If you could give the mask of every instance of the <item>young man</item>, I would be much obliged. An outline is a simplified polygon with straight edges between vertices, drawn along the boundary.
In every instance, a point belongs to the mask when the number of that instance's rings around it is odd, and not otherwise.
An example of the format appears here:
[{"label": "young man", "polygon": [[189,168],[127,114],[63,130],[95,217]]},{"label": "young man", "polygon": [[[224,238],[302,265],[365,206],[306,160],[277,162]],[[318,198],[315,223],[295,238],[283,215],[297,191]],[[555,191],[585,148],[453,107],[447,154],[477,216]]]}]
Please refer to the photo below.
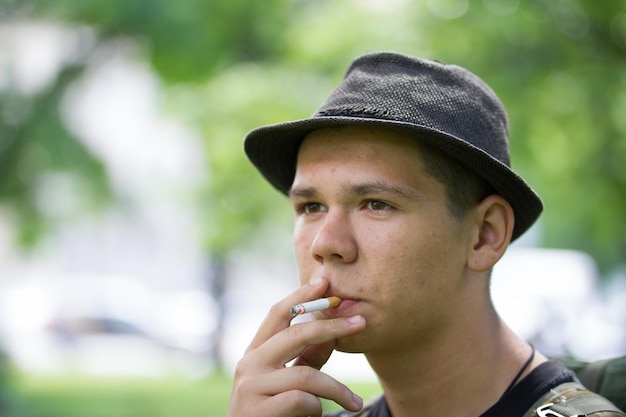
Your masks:
[{"label": "young man", "polygon": [[[322,415],[320,398],[332,399],[345,409],[345,415],[412,417],[442,415],[447,417],[518,416],[624,415],[607,401],[578,387],[572,372],[545,357],[511,331],[494,310],[489,293],[490,271],[511,243],[533,224],[543,207],[537,194],[509,168],[507,116],[501,102],[484,82],[463,68],[391,53],[375,53],[354,60],[343,81],[310,119],[257,128],[245,138],[246,154],[270,183],[289,197],[295,213],[294,243],[301,287],[273,306],[237,367],[229,412],[229,417],[286,417]],[[334,350],[364,353],[380,380],[385,395],[363,409],[362,400],[337,380],[319,371]],[[315,312],[315,320],[291,325],[291,306],[331,295],[341,299],[339,306]]]}]

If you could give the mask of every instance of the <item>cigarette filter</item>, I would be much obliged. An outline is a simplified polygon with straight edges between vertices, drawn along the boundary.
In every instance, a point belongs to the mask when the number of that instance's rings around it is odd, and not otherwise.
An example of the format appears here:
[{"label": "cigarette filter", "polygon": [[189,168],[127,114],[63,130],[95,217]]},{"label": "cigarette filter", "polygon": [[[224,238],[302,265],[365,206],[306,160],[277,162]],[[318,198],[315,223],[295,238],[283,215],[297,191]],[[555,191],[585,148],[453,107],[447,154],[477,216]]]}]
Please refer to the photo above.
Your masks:
[{"label": "cigarette filter", "polygon": [[319,299],[292,306],[290,310],[293,317],[297,316],[301,314],[308,313],[321,310],[328,308],[332,308],[337,307],[341,302],[341,298],[333,296],[326,298]]}]

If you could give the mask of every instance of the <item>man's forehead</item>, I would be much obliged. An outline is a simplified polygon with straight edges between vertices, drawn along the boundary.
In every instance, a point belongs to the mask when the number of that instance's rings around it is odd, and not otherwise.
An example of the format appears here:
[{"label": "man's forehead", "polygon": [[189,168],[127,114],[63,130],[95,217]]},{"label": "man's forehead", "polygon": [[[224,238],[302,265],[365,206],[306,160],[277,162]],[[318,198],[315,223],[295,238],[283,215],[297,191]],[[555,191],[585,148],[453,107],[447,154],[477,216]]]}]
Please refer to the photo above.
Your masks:
[{"label": "man's forehead", "polygon": [[313,197],[324,191],[332,189],[343,195],[363,196],[368,195],[393,195],[408,199],[417,199],[419,192],[431,178],[425,168],[420,147],[412,140],[406,136],[380,129],[351,128],[317,130],[311,133],[301,147],[297,162],[295,175],[289,195],[293,198],[298,197],[308,198]]}]

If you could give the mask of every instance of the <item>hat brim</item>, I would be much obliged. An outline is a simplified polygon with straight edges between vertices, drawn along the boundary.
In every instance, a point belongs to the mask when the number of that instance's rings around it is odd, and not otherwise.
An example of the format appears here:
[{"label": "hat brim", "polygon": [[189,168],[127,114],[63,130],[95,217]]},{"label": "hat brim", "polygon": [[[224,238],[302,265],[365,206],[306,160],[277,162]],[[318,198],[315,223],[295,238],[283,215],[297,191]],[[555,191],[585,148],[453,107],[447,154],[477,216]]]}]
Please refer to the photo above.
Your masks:
[{"label": "hat brim", "polygon": [[285,195],[289,193],[295,174],[298,150],[304,137],[313,130],[324,128],[357,125],[385,128],[408,136],[434,147],[454,158],[488,183],[511,204],[515,215],[515,221],[512,239],[516,239],[528,229],[537,219],[543,208],[541,199],[524,180],[507,166],[487,153],[463,140],[443,132],[428,127],[400,121],[348,116],[322,116],[260,127],[249,132],[244,141],[244,149],[249,159],[266,179],[277,189]]}]

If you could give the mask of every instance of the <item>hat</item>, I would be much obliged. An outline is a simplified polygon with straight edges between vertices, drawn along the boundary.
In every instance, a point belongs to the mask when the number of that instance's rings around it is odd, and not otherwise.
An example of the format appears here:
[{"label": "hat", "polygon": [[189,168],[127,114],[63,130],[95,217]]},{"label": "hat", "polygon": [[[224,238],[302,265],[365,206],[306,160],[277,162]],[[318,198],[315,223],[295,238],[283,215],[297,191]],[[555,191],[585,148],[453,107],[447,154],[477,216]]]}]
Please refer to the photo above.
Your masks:
[{"label": "hat", "polygon": [[508,122],[505,109],[493,90],[477,76],[462,67],[386,52],[363,55],[352,62],[341,83],[310,118],[260,127],[249,132],[245,139],[244,148],[248,157],[265,178],[282,193],[288,194],[295,175],[297,155],[302,140],[311,131],[322,128],[356,125],[372,126],[393,130],[435,147],[458,161],[487,182],[512,205],[515,216],[515,224],[512,238],[516,239],[534,223],[543,208],[541,199],[523,179],[510,169],[508,138]]}]

